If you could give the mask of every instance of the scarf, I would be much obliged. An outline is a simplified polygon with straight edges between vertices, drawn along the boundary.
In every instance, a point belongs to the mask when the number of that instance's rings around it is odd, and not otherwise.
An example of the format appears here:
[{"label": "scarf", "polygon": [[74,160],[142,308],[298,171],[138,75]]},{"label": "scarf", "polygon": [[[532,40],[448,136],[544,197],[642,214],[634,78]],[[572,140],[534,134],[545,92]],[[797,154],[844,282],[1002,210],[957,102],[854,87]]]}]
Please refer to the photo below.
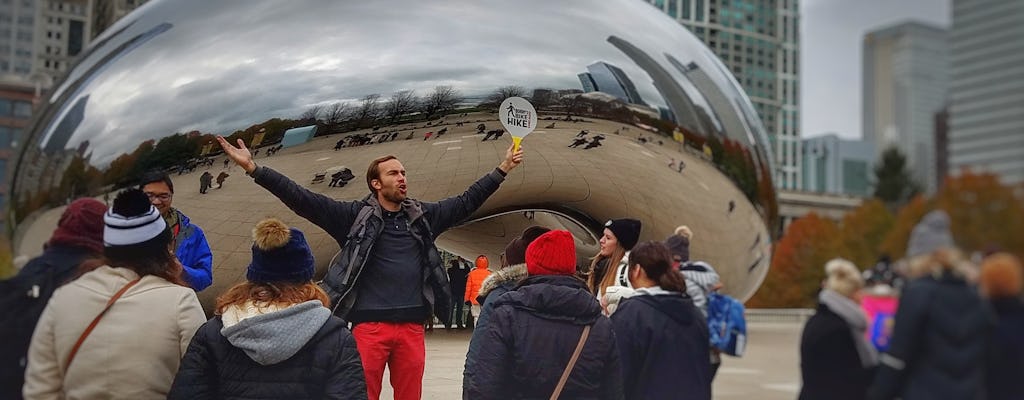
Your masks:
[{"label": "scarf", "polygon": [[870,344],[865,336],[867,325],[867,321],[865,316],[859,305],[852,300],[830,289],[823,289],[819,295],[819,301],[839,316],[849,326],[862,366],[866,368],[876,365],[878,361],[878,357],[877,350]]}]

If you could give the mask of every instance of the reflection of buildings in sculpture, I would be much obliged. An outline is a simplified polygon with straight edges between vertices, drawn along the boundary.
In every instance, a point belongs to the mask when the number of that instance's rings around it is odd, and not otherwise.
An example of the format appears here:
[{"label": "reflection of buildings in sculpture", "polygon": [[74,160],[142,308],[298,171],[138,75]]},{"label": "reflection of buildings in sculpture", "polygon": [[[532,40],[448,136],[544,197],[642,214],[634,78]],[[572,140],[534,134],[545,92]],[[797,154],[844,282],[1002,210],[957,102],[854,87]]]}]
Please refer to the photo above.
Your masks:
[{"label": "reflection of buildings in sculpture", "polygon": [[870,179],[874,157],[873,146],[869,142],[861,140],[845,140],[832,133],[824,136],[804,139],[803,147],[803,186],[805,191],[833,194],[868,197],[871,190]]},{"label": "reflection of buildings in sculpture", "polygon": [[723,91],[696,63],[692,62],[684,66],[679,60],[669,54],[665,54],[669,63],[687,78],[707,100],[711,107],[711,111],[721,124],[727,136],[736,140],[741,140],[748,146],[752,145],[757,142],[749,136],[748,127],[737,110],[738,106]]},{"label": "reflection of buildings in sculpture", "polygon": [[85,109],[88,102],[89,96],[87,95],[78,99],[74,104],[62,118],[60,122],[54,129],[47,139],[45,137],[40,145],[45,153],[52,154],[59,152],[65,148],[76,130],[83,120],[85,113]]},{"label": "reflection of buildings in sculpture", "polygon": [[699,119],[693,102],[690,97],[675,78],[664,68],[645,52],[625,40],[613,35],[608,37],[607,41],[624,53],[651,77],[653,85],[665,101],[674,116],[673,120],[685,129],[705,135],[713,133],[710,126]]},{"label": "reflection of buildings in sculpture", "polygon": [[586,67],[588,71],[577,75],[585,92],[591,92],[598,91],[610,94],[620,99],[625,102],[635,104],[645,104],[637,91],[633,81],[619,68],[606,62],[600,61]]}]

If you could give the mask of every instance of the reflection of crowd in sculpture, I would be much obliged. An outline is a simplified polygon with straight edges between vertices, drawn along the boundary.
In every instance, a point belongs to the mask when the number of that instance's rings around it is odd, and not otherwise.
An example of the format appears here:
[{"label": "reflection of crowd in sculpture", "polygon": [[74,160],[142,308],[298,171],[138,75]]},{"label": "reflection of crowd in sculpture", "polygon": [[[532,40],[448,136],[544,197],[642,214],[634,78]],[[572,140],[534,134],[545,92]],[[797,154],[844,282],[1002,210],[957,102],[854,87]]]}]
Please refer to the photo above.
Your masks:
[{"label": "reflection of crowd in sculpture", "polygon": [[[4,347],[0,382],[0,398],[104,397],[189,399],[211,397],[307,398],[379,398],[385,368],[389,371],[396,399],[421,399],[425,364],[424,321],[435,317],[450,327],[455,301],[468,299],[477,317],[462,380],[466,398],[658,398],[711,399],[711,382],[721,362],[708,322],[715,318],[721,278],[709,264],[690,259],[691,230],[683,225],[663,242],[641,242],[641,221],[628,218],[607,221],[589,267],[577,261],[572,233],[533,225],[509,243],[498,266],[478,258],[476,275],[465,288],[445,270],[433,239],[478,210],[523,158],[510,147],[500,165],[457,196],[431,203],[407,198],[406,170],[398,159],[387,155],[371,162],[366,179],[370,195],[363,200],[343,202],[318,194],[265,166],[258,166],[241,140],[237,148],[217,138],[227,157],[297,214],[334,237],[341,250],[320,286],[313,282],[313,256],[302,232],[275,219],[261,220],[253,230],[252,256],[243,282],[219,295],[214,317],[205,322],[195,292],[211,284],[212,255],[201,230],[171,204],[174,186],[166,176],[148,177],[143,187],[118,193],[110,208],[91,200],[76,200],[64,212],[43,256],[30,262],[12,285],[27,285],[30,274],[59,273],[66,285],[52,282],[33,298],[34,315],[5,307],[7,314],[32,316],[31,326],[18,325],[21,338]],[[807,324],[801,343],[805,398],[945,398],[950,393],[1006,394],[1007,398],[1023,398],[1018,375],[1024,363],[1020,342],[1024,320],[1020,263],[1007,254],[986,259],[980,273],[985,298],[978,296],[962,274],[970,269],[954,249],[947,216],[929,214],[912,234],[908,249],[915,275],[904,290],[890,347],[881,357],[864,338],[869,323],[858,310],[859,271],[848,263],[829,263],[817,313]],[[343,185],[355,176],[346,168],[332,174],[331,186]],[[4,286],[16,294],[33,292],[29,286]],[[575,139],[600,141],[584,129]],[[456,317],[456,327],[473,324]]]}]

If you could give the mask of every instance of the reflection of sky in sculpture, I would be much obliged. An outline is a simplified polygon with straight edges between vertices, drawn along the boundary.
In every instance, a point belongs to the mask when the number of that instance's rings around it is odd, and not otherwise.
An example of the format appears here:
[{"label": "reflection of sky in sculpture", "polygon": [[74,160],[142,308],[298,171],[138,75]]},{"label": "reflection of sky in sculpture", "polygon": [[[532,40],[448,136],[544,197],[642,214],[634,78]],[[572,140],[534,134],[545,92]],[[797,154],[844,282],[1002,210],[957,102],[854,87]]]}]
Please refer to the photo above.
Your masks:
[{"label": "reflection of sky in sculpture", "polygon": [[[666,49],[684,62],[693,61],[712,72],[710,54],[676,23],[650,7],[624,7],[616,1],[566,3],[536,8],[541,2],[517,2],[495,12],[502,4],[471,2],[393,2],[386,7],[360,2],[320,2],[307,8],[279,1],[247,2],[244,7],[222,2],[182,0],[150,2],[145,13],[136,13],[113,28],[125,30],[102,45],[111,48],[160,24],[169,23],[175,27],[106,66],[103,78],[87,82],[77,96],[90,95],[89,106],[81,125],[66,147],[73,148],[85,140],[104,145],[95,149],[91,162],[101,167],[121,153],[132,150],[140,141],[195,130],[223,135],[273,117],[294,118],[311,105],[335,101],[354,101],[367,94],[380,93],[385,99],[396,90],[411,89],[424,96],[436,85],[452,85],[468,98],[482,98],[498,86],[519,85],[527,88],[580,89],[577,73],[595,61],[604,61],[624,69],[647,104],[656,108],[665,105],[647,74],[605,40],[611,33],[656,56]],[[69,81],[76,79],[105,53],[99,48],[72,71]],[[727,74],[709,73],[723,88],[736,88]],[[681,81],[686,79],[662,59],[661,64]],[[623,23],[637,18],[647,20],[643,24]],[[645,29],[624,31],[623,26],[641,26]],[[357,14],[358,18],[337,17]]]}]

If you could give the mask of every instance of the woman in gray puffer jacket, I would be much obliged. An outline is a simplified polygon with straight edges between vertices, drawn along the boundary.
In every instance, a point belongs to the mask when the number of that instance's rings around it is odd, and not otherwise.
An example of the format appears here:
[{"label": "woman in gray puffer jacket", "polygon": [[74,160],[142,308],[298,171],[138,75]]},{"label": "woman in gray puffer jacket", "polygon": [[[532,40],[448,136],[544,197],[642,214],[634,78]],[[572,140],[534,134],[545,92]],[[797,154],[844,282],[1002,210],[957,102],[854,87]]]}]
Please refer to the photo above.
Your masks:
[{"label": "woman in gray puffer jacket", "polygon": [[949,218],[943,211],[932,211],[912,231],[907,253],[910,269],[925,274],[910,282],[903,291],[895,318],[894,332],[888,351],[880,356],[879,371],[868,393],[868,400],[883,400],[901,398],[905,400],[934,399],[963,400],[986,399],[986,370],[990,349],[990,333],[996,323],[992,312],[976,291],[964,278],[965,262],[953,245],[953,239],[949,229]]}]

